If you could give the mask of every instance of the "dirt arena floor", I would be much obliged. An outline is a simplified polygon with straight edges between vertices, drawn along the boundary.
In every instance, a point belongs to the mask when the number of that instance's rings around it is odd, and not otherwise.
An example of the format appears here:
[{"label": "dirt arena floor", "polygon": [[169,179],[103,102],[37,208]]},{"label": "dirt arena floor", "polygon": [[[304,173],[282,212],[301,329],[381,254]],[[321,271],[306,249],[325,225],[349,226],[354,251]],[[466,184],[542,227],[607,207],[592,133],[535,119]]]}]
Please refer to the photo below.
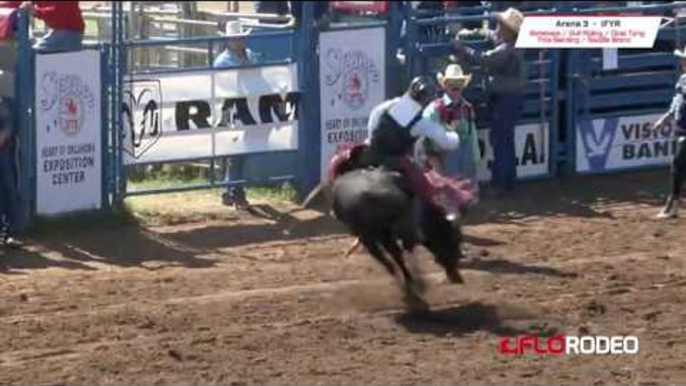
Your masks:
[{"label": "dirt arena floor", "polygon": [[[335,222],[315,211],[286,214],[286,206],[262,204],[262,217],[252,217],[221,206],[217,200],[184,200],[196,210],[158,225],[98,225],[52,231],[29,241],[24,251],[0,255],[0,384],[68,385],[295,384],[309,385],[588,384],[616,384],[635,385],[686,384],[686,318],[685,219],[661,222],[652,219],[665,195],[667,170],[645,173],[571,179],[525,184],[515,196],[502,202],[485,201],[465,224],[467,261],[463,264],[466,285],[449,285],[424,250],[419,253],[420,268],[431,284],[427,296],[433,306],[430,315],[416,316],[405,313],[399,292],[383,270],[361,251],[346,259],[342,255],[351,240]],[[541,332],[577,335],[637,335],[641,347],[638,355],[588,356],[501,355],[498,349],[500,337]]]}]

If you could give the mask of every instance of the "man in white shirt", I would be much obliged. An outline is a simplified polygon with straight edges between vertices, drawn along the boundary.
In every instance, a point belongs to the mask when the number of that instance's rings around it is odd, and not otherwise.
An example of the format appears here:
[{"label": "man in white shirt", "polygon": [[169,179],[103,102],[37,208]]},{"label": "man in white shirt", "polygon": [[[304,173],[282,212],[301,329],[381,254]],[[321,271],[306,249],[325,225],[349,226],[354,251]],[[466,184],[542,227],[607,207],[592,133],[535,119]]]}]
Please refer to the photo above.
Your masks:
[{"label": "man in white shirt", "polygon": [[368,123],[369,133],[367,143],[371,144],[374,135],[384,114],[388,113],[391,119],[397,124],[399,129],[407,131],[414,140],[423,137],[429,138],[443,150],[453,150],[459,146],[459,137],[456,132],[448,131],[442,126],[436,122],[422,118],[423,109],[434,99],[435,89],[431,80],[423,77],[416,77],[406,93],[399,97],[384,102],[378,105],[371,111]]},{"label": "man in white shirt", "polygon": [[414,191],[422,200],[435,203],[438,192],[426,176],[420,166],[412,161],[412,157],[415,143],[420,137],[430,138],[440,149],[448,151],[456,149],[459,145],[459,137],[456,132],[447,130],[436,122],[428,120],[423,117],[423,110],[435,97],[435,84],[432,79],[425,77],[416,77],[411,83],[406,93],[399,97],[383,103],[373,109],[368,123],[369,137],[368,143],[370,152],[375,159],[374,163],[391,165],[403,171],[410,181]]}]

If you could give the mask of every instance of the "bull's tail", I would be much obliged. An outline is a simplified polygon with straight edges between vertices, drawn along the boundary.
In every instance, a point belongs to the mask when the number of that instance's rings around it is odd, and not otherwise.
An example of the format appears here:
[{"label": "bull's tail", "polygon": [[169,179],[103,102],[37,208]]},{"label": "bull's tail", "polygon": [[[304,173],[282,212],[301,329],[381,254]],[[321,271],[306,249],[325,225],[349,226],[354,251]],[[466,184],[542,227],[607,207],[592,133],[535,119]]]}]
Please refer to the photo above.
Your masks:
[{"label": "bull's tail", "polygon": [[307,209],[310,204],[320,195],[321,195],[324,190],[325,182],[320,182],[308,195],[305,199],[301,205],[301,208],[306,209]]}]

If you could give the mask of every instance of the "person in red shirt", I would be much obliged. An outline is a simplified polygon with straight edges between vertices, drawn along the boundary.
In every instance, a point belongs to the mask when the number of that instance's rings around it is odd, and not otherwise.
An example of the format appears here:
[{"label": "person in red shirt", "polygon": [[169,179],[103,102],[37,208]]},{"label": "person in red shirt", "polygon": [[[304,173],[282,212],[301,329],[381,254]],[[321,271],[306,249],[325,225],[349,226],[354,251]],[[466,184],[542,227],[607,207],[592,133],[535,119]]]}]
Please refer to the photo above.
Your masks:
[{"label": "person in red shirt", "polygon": [[26,1],[22,2],[16,1],[1,1],[0,7],[9,8],[17,8],[26,9],[32,12],[34,16],[44,21],[48,29],[47,34],[37,41],[33,48],[40,52],[54,52],[77,51],[81,49],[85,25],[79,5],[79,1]]}]

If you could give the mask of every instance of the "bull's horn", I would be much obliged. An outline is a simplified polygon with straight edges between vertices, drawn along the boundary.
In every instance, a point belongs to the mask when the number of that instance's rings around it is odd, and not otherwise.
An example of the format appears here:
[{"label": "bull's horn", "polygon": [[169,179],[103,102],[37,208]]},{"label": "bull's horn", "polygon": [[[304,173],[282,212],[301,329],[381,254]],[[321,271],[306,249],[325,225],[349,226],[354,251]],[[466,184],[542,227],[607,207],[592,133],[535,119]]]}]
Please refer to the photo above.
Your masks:
[{"label": "bull's horn", "polygon": [[307,208],[312,201],[318,196],[320,195],[323,190],[325,183],[326,182],[320,182],[308,195],[305,199],[301,205],[301,208]]}]

